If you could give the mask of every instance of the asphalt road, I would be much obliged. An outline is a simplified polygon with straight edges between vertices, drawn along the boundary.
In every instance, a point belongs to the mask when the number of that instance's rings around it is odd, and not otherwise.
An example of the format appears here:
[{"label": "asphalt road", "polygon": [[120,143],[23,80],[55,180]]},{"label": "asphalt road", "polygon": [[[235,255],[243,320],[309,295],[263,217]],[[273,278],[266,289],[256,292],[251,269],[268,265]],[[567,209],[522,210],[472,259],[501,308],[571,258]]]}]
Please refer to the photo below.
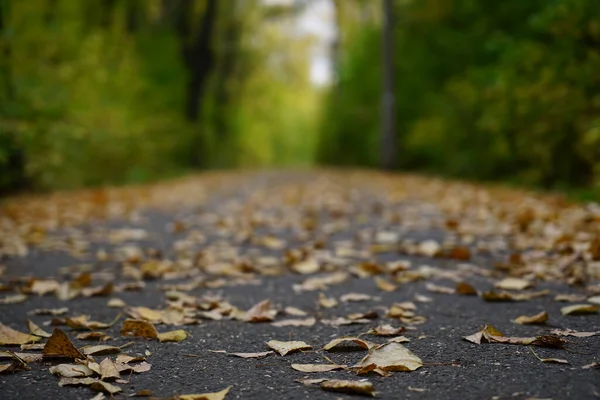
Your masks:
[{"label": "asphalt road", "polygon": [[[62,301],[52,294],[30,295],[26,302],[0,305],[0,323],[26,333],[25,317],[42,326],[50,317],[27,314],[37,308],[69,307],[68,316],[87,314],[93,320],[109,322],[125,310],[106,306],[110,298],[120,298],[130,307],[166,308],[166,284],[200,282],[186,293],[197,298],[215,293],[243,311],[268,298],[276,309],[295,306],[318,320],[313,327],[285,327],[227,319],[177,327],[157,325],[159,331],[183,328],[191,335],[178,344],[118,336],[122,320],[104,331],[115,338],[106,344],[119,345],[134,341],[122,351],[132,355],[146,353],[151,371],[124,377],[120,399],[147,388],[160,399],[190,393],[216,392],[231,385],[227,399],[343,399],[357,396],[323,391],[317,386],[307,386],[297,381],[305,378],[369,379],[381,399],[591,399],[600,397],[600,369],[581,367],[600,360],[600,336],[568,337],[566,349],[534,348],[539,357],[567,359],[569,364],[546,364],[537,359],[528,346],[493,343],[474,344],[461,339],[490,323],[508,336],[535,337],[556,328],[590,332],[600,331],[599,315],[563,316],[559,310],[567,304],[553,299],[559,293],[590,295],[590,288],[599,283],[594,277],[580,285],[570,285],[560,279],[535,279],[535,291],[550,289],[550,294],[522,302],[486,302],[480,297],[432,292],[427,283],[454,287],[459,280],[467,281],[482,293],[506,275],[493,266],[514,252],[514,233],[503,231],[502,222],[473,216],[477,204],[468,204],[475,194],[460,186],[443,190],[445,198],[438,203],[432,200],[439,188],[423,187],[419,180],[390,185],[394,178],[371,179],[368,175],[349,176],[300,174],[265,174],[213,190],[210,186],[202,205],[190,206],[188,201],[178,209],[142,209],[131,219],[96,221],[46,232],[45,246],[31,245],[26,256],[4,255],[0,265],[7,267],[0,281],[13,289],[0,295],[14,295],[24,283],[22,277],[69,280],[60,269],[87,264],[93,273],[93,286],[112,280],[115,284],[137,281],[124,271],[124,245],[160,251],[161,260],[180,261],[188,275],[166,274],[142,278],[144,289]],[[422,359],[424,366],[412,372],[394,372],[386,378],[375,374],[359,376],[348,370],[308,374],[291,369],[291,363],[328,363],[324,355],[339,364],[354,365],[367,351],[353,347],[331,353],[318,350],[334,337],[358,335],[382,323],[408,327],[405,346]],[[31,370],[0,375],[0,399],[89,399],[96,394],[87,387],[58,387],[58,379],[47,371],[54,361],[30,363]],[[420,271],[414,281],[409,274],[381,274],[399,287],[390,293],[379,289],[372,275],[355,270],[366,259],[378,265],[403,261],[410,271]],[[255,359],[244,359],[217,352],[260,352],[270,350],[265,343],[270,340],[301,340],[311,344],[315,350]],[[343,247],[329,263],[322,262],[320,271],[304,275],[284,267],[286,249],[303,249],[324,259]],[[408,248],[427,239],[471,248],[469,260],[435,257]],[[391,303],[414,301],[416,315],[426,317],[425,323],[413,324],[384,316]],[[300,291],[292,289],[309,278],[342,271],[350,272],[346,280],[323,289]],[[322,320],[377,310],[379,316],[368,323],[337,326],[325,325]],[[332,308],[318,307],[319,293],[338,299],[346,293],[363,293],[373,297],[367,301],[343,302]],[[460,215],[467,225],[497,229],[497,234],[482,230],[480,235],[455,231],[447,220]],[[519,325],[510,321],[521,315],[532,315],[544,310],[551,316],[544,325]],[[221,260],[245,260],[250,267],[233,277],[217,265]],[[77,242],[84,246],[77,256],[56,248]],[[143,230],[145,237],[128,237],[124,228]],[[185,262],[196,262],[200,251],[204,267],[189,267]],[[384,344],[387,338],[369,336],[369,340]],[[459,206],[445,208],[454,196]],[[173,191],[175,200],[190,193]],[[97,254],[100,248],[109,256],[107,260]],[[73,339],[77,347],[90,343]],[[62,326],[72,339],[76,333]],[[288,318],[281,312],[274,320]],[[374,243],[380,245],[379,251],[372,251]]]}]

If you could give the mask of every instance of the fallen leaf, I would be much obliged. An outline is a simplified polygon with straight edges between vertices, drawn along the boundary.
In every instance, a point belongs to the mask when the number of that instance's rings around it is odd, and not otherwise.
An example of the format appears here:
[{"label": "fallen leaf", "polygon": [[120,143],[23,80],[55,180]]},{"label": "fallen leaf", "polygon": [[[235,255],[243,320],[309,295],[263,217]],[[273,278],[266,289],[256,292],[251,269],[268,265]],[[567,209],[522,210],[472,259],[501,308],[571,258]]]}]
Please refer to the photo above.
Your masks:
[{"label": "fallen leaf", "polygon": [[292,316],[306,316],[307,314],[306,312],[298,308],[294,307],[286,307],[284,310],[285,313]]},{"label": "fallen leaf", "polygon": [[270,348],[274,350],[282,356],[287,354],[293,352],[312,349],[313,347],[303,341],[285,341],[271,340],[266,343]]},{"label": "fallen leaf", "polygon": [[540,358],[536,352],[530,347],[531,352],[532,352],[537,359],[544,363],[548,363],[565,364],[569,364],[569,361],[564,359],[550,358]]},{"label": "fallen leaf", "polygon": [[113,395],[117,393],[122,391],[122,389],[118,386],[113,385],[107,382],[101,381],[95,381],[89,385],[90,389],[101,392],[107,393]]},{"label": "fallen leaf", "polygon": [[374,280],[378,288],[383,291],[388,292],[392,292],[396,290],[397,290],[398,286],[387,280],[381,277],[375,277]]},{"label": "fallen leaf", "polygon": [[126,309],[126,313],[135,319],[141,319],[156,323],[162,321],[162,311],[155,310],[145,307],[131,307]]},{"label": "fallen leaf", "polygon": [[106,357],[100,362],[99,367],[100,372],[102,380],[111,379],[120,379],[120,374],[114,362],[110,358]]},{"label": "fallen leaf", "polygon": [[562,307],[561,310],[562,315],[566,316],[569,315],[578,315],[597,314],[600,308],[598,305],[582,304],[576,304],[570,306]]},{"label": "fallen leaf", "polygon": [[404,343],[411,342],[409,341],[411,340],[404,336],[399,336],[397,337],[391,338],[386,341],[391,342],[400,343]]},{"label": "fallen leaf", "polygon": [[28,296],[24,294],[16,294],[12,295],[8,295],[0,299],[0,305],[4,305],[21,303],[26,301],[28,298]]},{"label": "fallen leaf", "polygon": [[592,296],[587,299],[588,302],[593,304],[600,305],[600,296]]},{"label": "fallen leaf", "polygon": [[58,383],[59,387],[70,386],[78,386],[82,385],[84,386],[88,386],[98,381],[98,379],[97,378],[89,377],[82,377],[84,378],[74,377],[70,378],[66,377],[68,378],[61,378]]},{"label": "fallen leaf", "polygon": [[20,349],[23,350],[43,350],[45,343],[34,343],[32,344],[26,344],[20,345]]},{"label": "fallen leaf", "polygon": [[35,342],[41,339],[40,337],[28,334],[23,333],[15,330],[1,323],[0,324],[0,345],[18,345]]},{"label": "fallen leaf", "polygon": [[585,301],[586,297],[582,295],[574,294],[557,294],[554,299],[557,301],[562,302],[578,302]]},{"label": "fallen leaf", "polygon": [[435,293],[448,294],[454,294],[456,290],[450,287],[449,287],[438,285],[431,283],[427,283],[426,282],[425,287],[428,291]]},{"label": "fallen leaf", "polygon": [[352,367],[360,370],[374,365],[376,368],[380,368],[384,371],[413,371],[423,366],[422,360],[401,344],[400,343],[386,343],[370,349],[369,354],[362,359],[359,363]]},{"label": "fallen leaf", "polygon": [[85,365],[79,364],[58,364],[60,365],[53,366],[49,368],[49,372],[55,375],[68,378],[81,377],[85,377],[93,375],[95,371],[93,371]]},{"label": "fallen leaf", "polygon": [[562,336],[584,337],[589,337],[594,336],[600,334],[600,331],[592,332],[581,332],[569,329],[563,329],[565,330],[558,329],[554,329],[549,332],[552,334]]},{"label": "fallen leaf", "polygon": [[490,325],[486,325],[484,328],[472,335],[462,338],[468,341],[477,344],[481,344],[482,341],[490,343],[499,343],[523,345],[533,345],[542,347],[563,348],[566,341],[556,336],[550,335],[542,335],[534,337],[506,337],[499,331]]},{"label": "fallen leaf", "polygon": [[320,270],[320,265],[318,261],[313,258],[308,259],[294,264],[290,267],[294,272],[301,274],[314,274]]},{"label": "fallen leaf", "polygon": [[55,328],[51,336],[44,347],[43,352],[44,357],[60,357],[76,359],[84,359],[86,358],[73,344],[67,335],[63,331],[58,328]]},{"label": "fallen leaf", "polygon": [[29,312],[29,314],[40,315],[44,315],[57,316],[66,314],[70,310],[66,307],[60,307],[62,308],[46,309],[48,308],[42,309],[35,309]]},{"label": "fallen leaf", "polygon": [[476,295],[478,294],[476,289],[470,284],[465,282],[458,282],[455,291],[457,294],[464,295]]},{"label": "fallen leaf", "polygon": [[31,334],[37,336],[47,338],[51,337],[51,334],[45,331],[29,319],[26,319],[26,323],[29,330]]},{"label": "fallen leaf", "polygon": [[318,302],[321,307],[326,308],[332,308],[337,306],[338,305],[338,301],[333,297],[327,297],[322,293],[320,293]]},{"label": "fallen leaf", "polygon": [[513,322],[517,323],[518,324],[544,324],[548,319],[548,314],[545,310],[541,312],[532,316],[528,316],[524,315],[517,317]]},{"label": "fallen leaf", "polygon": [[365,381],[336,380],[327,380],[320,384],[321,389],[327,391],[336,392],[359,395],[370,396],[375,396],[375,392],[372,383]]},{"label": "fallen leaf", "polygon": [[274,326],[279,327],[286,327],[291,326],[295,327],[304,326],[312,326],[316,323],[316,319],[313,317],[309,317],[311,318],[301,319],[288,319],[275,322],[274,322],[270,325]]},{"label": "fallen leaf", "polygon": [[394,327],[388,324],[383,324],[385,325],[380,325],[374,328],[371,328],[370,330],[366,332],[368,334],[380,336],[395,336],[399,335],[405,331],[405,328],[403,327],[394,328]]},{"label": "fallen leaf", "polygon": [[345,365],[329,364],[291,364],[291,367],[296,370],[301,372],[310,373],[327,372],[345,368]]},{"label": "fallen leaf", "polygon": [[141,337],[154,339],[158,337],[158,332],[155,327],[152,323],[146,320],[137,319],[126,319],[124,322],[120,332],[121,336]]},{"label": "fallen leaf", "polygon": [[74,330],[88,330],[107,329],[111,327],[122,317],[120,313],[114,320],[108,323],[105,323],[97,321],[90,321],[88,315],[82,315],[75,317],[67,318],[66,321],[67,326]]},{"label": "fallen leaf", "polygon": [[362,293],[348,293],[341,296],[340,299],[343,302],[358,302],[371,300],[373,299],[371,295],[366,294]]},{"label": "fallen leaf", "polygon": [[273,321],[277,313],[277,310],[271,309],[271,303],[269,298],[258,303],[248,310],[243,317],[243,320],[249,322],[268,322]]},{"label": "fallen leaf", "polygon": [[523,290],[529,288],[533,286],[532,282],[528,280],[519,278],[505,278],[500,281],[496,282],[494,286],[499,289],[508,290]]},{"label": "fallen leaf", "polygon": [[342,317],[338,317],[334,319],[322,319],[320,322],[325,325],[340,326],[344,325],[361,324],[367,324],[373,322],[369,319],[364,319],[366,318],[358,319],[354,319]]},{"label": "fallen leaf", "polygon": [[44,355],[40,354],[24,353],[19,353],[7,351],[0,351],[0,358],[19,359],[26,363],[29,363],[42,361]]},{"label": "fallen leaf", "polygon": [[224,400],[231,388],[231,386],[217,392],[210,393],[194,394],[180,395],[175,397],[174,399],[179,400]]},{"label": "fallen leaf", "polygon": [[418,388],[410,386],[408,386],[408,390],[410,391],[417,392],[424,392],[428,390],[424,388]]},{"label": "fallen leaf", "polygon": [[228,353],[226,354],[230,355],[247,359],[254,358],[263,358],[271,354],[273,354],[273,351],[265,351],[265,352],[245,353]]},{"label": "fallen leaf", "polygon": [[548,289],[536,292],[522,293],[512,293],[504,291],[494,292],[496,291],[486,291],[481,294],[482,299],[489,302],[500,301],[498,302],[507,301],[526,301],[535,298],[544,296],[550,293]]},{"label": "fallen leaf", "polygon": [[107,306],[113,308],[121,308],[126,307],[126,303],[122,300],[118,298],[112,298],[107,302]]},{"label": "fallen leaf", "polygon": [[364,349],[369,349],[373,347],[377,346],[377,344],[357,337],[340,337],[332,340],[323,347],[323,350],[329,351],[339,345],[343,343],[347,344],[349,342],[356,344]]},{"label": "fallen leaf", "polygon": [[593,362],[589,364],[582,366],[582,369],[599,369],[600,371],[600,363],[598,360],[597,362]]},{"label": "fallen leaf", "polygon": [[81,349],[85,355],[104,355],[115,354],[120,353],[121,349],[119,347],[107,345],[97,345],[93,346],[86,346]]},{"label": "fallen leaf", "polygon": [[297,380],[295,381],[303,384],[307,386],[310,386],[315,384],[319,384],[326,381],[331,380],[327,378],[319,378],[315,379],[303,379]]},{"label": "fallen leaf", "polygon": [[105,341],[111,339],[111,337],[106,334],[107,333],[95,331],[93,332],[85,332],[77,334],[76,339],[83,340],[88,340]]},{"label": "fallen leaf", "polygon": [[186,331],[182,330],[173,330],[175,331],[170,331],[158,334],[157,337],[160,342],[179,342],[184,340],[188,337]]}]

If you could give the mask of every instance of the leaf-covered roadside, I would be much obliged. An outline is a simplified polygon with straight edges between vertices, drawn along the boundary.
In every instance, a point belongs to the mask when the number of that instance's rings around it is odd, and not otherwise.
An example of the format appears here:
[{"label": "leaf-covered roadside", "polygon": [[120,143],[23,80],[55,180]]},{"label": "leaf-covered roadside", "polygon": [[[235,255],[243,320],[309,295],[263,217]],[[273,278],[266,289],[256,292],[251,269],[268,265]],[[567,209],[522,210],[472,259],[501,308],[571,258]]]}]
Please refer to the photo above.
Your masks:
[{"label": "leaf-covered roadside", "polygon": [[[13,204],[3,219],[0,337],[3,378],[26,373],[55,373],[62,388],[80,384],[105,393],[136,394],[135,380],[154,374],[165,354],[196,374],[200,383],[222,363],[236,368],[273,369],[293,387],[360,394],[386,396],[386,381],[397,382],[398,376],[426,373],[430,380],[443,368],[471,370],[472,366],[444,349],[459,346],[466,355],[484,354],[486,346],[495,346],[499,355],[513,354],[549,369],[568,361],[577,374],[592,374],[597,357],[585,347],[597,345],[599,335],[597,298],[600,293],[597,244],[600,213],[595,207],[563,204],[552,198],[421,178],[367,173],[322,172],[318,173],[246,176],[246,181],[233,174],[145,189],[140,205],[161,205],[169,220],[158,227],[145,223],[153,219],[151,213],[135,206],[135,189],[128,189],[127,203],[119,196],[67,206],[67,194],[54,204],[50,201]],[[39,256],[68,255],[69,263],[53,269],[16,269],[15,264]],[[91,218],[118,210],[119,224],[89,223]],[[240,383],[232,379],[208,393],[241,393]],[[451,334],[431,328],[455,313]],[[424,379],[410,391],[429,390]],[[160,396],[186,394],[181,387]],[[17,318],[9,317],[15,309],[24,310]]]}]

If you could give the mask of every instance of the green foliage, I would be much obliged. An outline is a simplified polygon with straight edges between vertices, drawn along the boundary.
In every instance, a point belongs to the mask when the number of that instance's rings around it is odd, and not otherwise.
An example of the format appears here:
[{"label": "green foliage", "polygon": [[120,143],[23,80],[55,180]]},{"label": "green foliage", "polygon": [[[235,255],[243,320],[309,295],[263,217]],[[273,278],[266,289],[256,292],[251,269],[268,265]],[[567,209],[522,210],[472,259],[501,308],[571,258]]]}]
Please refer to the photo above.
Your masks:
[{"label": "green foliage", "polygon": [[[207,91],[202,99],[200,120],[196,123],[185,121],[184,112],[188,73],[181,53],[182,41],[174,25],[176,10],[183,2],[117,0],[113,2],[94,0],[0,0],[4,17],[4,30],[0,29],[0,51],[6,45],[12,56],[0,60],[0,191],[24,188],[47,189],[146,181],[182,172],[190,168],[190,154],[199,154],[204,167],[254,166],[308,163],[312,158],[314,142],[306,133],[315,130],[310,121],[318,96],[309,86],[304,64],[288,62],[281,66],[282,76],[275,75],[266,62],[270,54],[281,54],[284,59],[306,57],[308,43],[296,43],[292,46],[282,30],[273,30],[263,19],[266,13],[256,1],[219,1],[217,31],[213,46],[217,55],[217,67],[211,74]],[[226,5],[235,4],[239,8],[233,22],[241,32],[228,42],[223,39],[235,9]],[[237,53],[237,70],[227,74],[225,55],[229,46]],[[197,24],[204,10],[204,0],[197,0],[189,18]],[[227,91],[227,101],[223,100],[217,81],[222,78]],[[200,29],[193,25],[191,36]],[[300,142],[305,148],[296,152]],[[171,8],[161,10],[162,3]]]},{"label": "green foliage", "polygon": [[[594,0],[508,0],[497,2],[425,0],[397,2],[395,12],[397,22],[394,36],[396,51],[396,109],[401,167],[478,179],[503,179],[548,187],[591,186],[600,184],[600,76],[596,71],[600,70],[600,9]],[[376,165],[377,142],[372,139],[378,135],[380,70],[373,65],[379,58],[381,27],[374,25],[355,34],[341,72],[342,78],[325,111],[319,155],[320,162]]]}]

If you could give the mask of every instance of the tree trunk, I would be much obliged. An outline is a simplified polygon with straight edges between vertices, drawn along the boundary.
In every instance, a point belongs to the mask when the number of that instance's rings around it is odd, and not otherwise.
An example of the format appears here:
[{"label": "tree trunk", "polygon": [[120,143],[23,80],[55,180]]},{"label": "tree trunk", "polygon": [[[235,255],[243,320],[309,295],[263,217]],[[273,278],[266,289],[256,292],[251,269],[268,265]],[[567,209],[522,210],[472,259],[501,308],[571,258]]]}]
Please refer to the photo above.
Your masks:
[{"label": "tree trunk", "polygon": [[397,161],[397,150],[394,109],[395,107],[393,71],[393,29],[392,0],[383,0],[383,36],[382,40],[383,82],[382,116],[381,133],[381,165],[383,169],[391,170],[396,167]]},{"label": "tree trunk", "polygon": [[[101,6],[101,11],[100,16],[101,14],[100,23],[101,27],[105,29],[109,28],[112,24],[114,16],[115,8],[117,0],[103,0]],[[132,0],[127,0],[130,1]]]}]

